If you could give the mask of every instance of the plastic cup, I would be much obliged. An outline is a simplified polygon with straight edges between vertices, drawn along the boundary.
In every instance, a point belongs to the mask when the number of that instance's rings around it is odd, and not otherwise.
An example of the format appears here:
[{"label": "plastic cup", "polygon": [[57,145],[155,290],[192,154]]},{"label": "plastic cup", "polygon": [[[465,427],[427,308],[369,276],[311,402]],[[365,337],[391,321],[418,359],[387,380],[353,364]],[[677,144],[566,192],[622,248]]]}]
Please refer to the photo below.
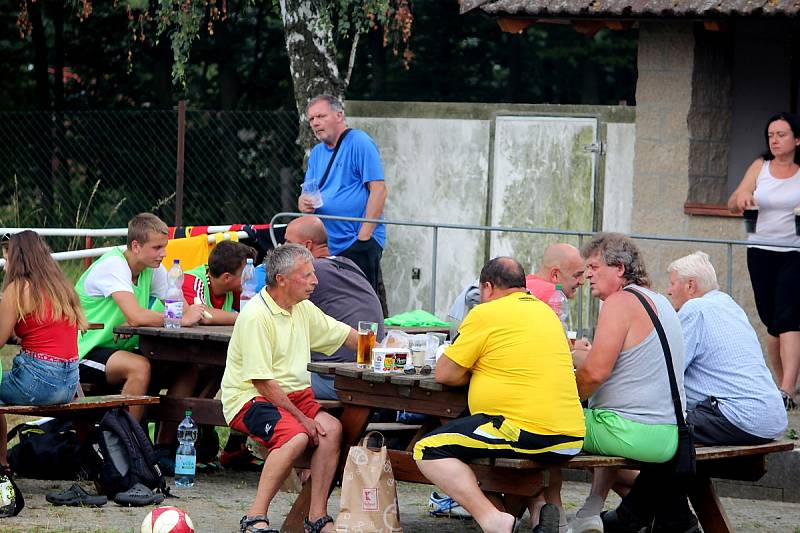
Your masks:
[{"label": "plastic cup", "polygon": [[574,347],[575,342],[577,338],[577,332],[572,330],[567,330],[566,332],[567,338],[571,346]]},{"label": "plastic cup", "polygon": [[757,224],[758,212],[759,211],[758,206],[754,206],[744,210],[743,215],[745,223],[745,228],[747,233],[755,233]]},{"label": "plastic cup", "polygon": [[411,359],[413,366],[418,369],[425,365],[428,339],[427,335],[423,334],[418,334],[411,337],[410,341]]},{"label": "plastic cup", "polygon": [[301,194],[305,195],[312,201],[312,205],[315,209],[323,206],[324,204],[320,189],[316,181],[307,181],[302,184],[301,189]]}]

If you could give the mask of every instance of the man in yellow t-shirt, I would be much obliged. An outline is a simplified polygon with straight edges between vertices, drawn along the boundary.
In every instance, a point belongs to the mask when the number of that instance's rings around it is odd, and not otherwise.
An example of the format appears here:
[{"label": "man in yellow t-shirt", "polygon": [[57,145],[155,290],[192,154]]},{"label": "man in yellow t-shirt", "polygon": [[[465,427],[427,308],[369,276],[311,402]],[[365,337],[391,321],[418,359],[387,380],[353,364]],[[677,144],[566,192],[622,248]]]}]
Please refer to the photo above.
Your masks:
[{"label": "man in yellow t-shirt", "polygon": [[436,382],[452,386],[469,385],[469,416],[451,421],[419,441],[414,448],[414,459],[424,475],[472,514],[484,531],[512,531],[516,517],[498,510],[482,493],[472,470],[466,463],[477,458],[519,458],[554,463],[568,460],[581,450],[585,428],[574,375],[569,345],[559,319],[546,304],[528,294],[525,288],[525,271],[517,261],[508,257],[499,257],[489,261],[480,272],[480,304],[469,313],[459,329],[459,335],[437,363]]},{"label": "man in yellow t-shirt", "polygon": [[312,255],[301,245],[290,244],[275,248],[266,260],[267,284],[242,310],[235,324],[229,345],[221,392],[224,416],[230,427],[247,434],[259,441],[271,451],[265,462],[253,504],[240,522],[241,530],[267,530],[269,504],[291,469],[292,463],[312,446],[311,471],[313,486],[307,525],[318,531],[333,532],[333,520],[327,513],[328,492],[337,467],[341,436],[341,424],[337,419],[322,411],[314,398],[307,366],[312,350],[330,355],[343,345],[355,350],[357,346],[357,333],[349,326],[326,315],[307,299],[317,285]]}]

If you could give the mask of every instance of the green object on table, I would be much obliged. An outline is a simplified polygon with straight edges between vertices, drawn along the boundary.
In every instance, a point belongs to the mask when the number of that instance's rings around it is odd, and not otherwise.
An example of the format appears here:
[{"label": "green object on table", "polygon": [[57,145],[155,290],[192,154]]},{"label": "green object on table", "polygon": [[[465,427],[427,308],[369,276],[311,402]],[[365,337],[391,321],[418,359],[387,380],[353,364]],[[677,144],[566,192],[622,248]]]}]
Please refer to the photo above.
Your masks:
[{"label": "green object on table", "polygon": [[387,318],[384,321],[385,326],[414,327],[451,327],[450,323],[441,320],[434,315],[424,310],[419,309],[398,314]]}]

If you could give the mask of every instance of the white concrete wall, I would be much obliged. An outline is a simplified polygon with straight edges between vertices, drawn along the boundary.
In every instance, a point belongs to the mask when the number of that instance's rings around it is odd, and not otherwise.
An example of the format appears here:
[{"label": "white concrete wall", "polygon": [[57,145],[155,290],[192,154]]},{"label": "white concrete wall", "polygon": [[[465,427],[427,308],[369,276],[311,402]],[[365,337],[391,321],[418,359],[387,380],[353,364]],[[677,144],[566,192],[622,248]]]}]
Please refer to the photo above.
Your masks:
[{"label": "white concrete wall", "polygon": [[[572,153],[572,147],[593,142],[594,129],[579,125],[572,131],[573,143],[545,163],[531,158],[531,147],[542,147],[563,134],[555,121],[547,128],[539,128],[539,141],[531,142],[532,113],[549,114],[602,115],[629,123],[621,129],[611,128],[613,142],[608,143],[605,170],[613,170],[613,183],[607,179],[604,193],[616,199],[630,198],[630,172],[633,137],[632,109],[565,106],[507,106],[476,104],[444,104],[369,102],[348,102],[349,124],[367,131],[380,147],[389,193],[385,213],[387,219],[479,225],[489,224],[487,207],[490,203],[496,215],[492,221],[509,226],[591,230],[593,206],[592,179],[573,182],[574,170],[593,157],[590,153]],[[388,225],[387,244],[382,263],[389,308],[391,314],[418,308],[430,309],[432,277],[431,254],[432,229]],[[436,314],[444,319],[454,298],[479,272],[487,256],[486,238],[481,231],[441,230],[438,236]],[[535,268],[542,250],[536,246],[514,244],[510,249],[528,270]],[[496,116],[515,116],[528,115],[523,119],[501,120],[494,154],[489,153],[492,142],[492,125]],[[558,207],[566,217],[552,218],[538,206],[550,203]],[[412,280],[412,268],[420,268],[420,280]],[[492,245],[492,254],[497,253],[503,247]],[[490,171],[490,160],[497,167]],[[494,186],[493,198],[487,197]],[[520,202],[528,207],[519,210]]]},{"label": "white concrete wall", "polygon": [[633,167],[635,138],[636,128],[635,124],[620,124],[607,124],[605,170],[603,207],[603,230],[626,233],[630,234],[633,202]]}]

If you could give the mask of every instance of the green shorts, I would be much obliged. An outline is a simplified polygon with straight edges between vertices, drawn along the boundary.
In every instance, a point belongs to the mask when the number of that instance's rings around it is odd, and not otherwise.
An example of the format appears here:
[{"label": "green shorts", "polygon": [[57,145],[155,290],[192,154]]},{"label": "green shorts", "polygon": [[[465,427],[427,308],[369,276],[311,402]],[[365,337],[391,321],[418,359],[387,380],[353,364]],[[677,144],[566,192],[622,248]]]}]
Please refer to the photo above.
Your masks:
[{"label": "green shorts", "polygon": [[623,457],[645,462],[664,463],[672,459],[677,449],[678,432],[675,424],[644,424],[628,420],[611,411],[599,409],[584,409],[584,413],[586,429],[583,450],[589,453],[603,455]]}]

